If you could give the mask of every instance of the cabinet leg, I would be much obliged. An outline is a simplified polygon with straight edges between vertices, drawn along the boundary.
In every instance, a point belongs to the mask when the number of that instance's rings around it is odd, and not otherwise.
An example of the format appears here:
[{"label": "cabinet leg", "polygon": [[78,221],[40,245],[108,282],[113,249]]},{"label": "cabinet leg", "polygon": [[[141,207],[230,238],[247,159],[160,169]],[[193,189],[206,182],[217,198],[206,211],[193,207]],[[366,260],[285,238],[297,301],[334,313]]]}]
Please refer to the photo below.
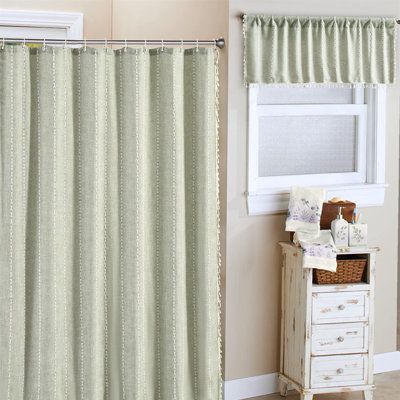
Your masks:
[{"label": "cabinet leg", "polygon": [[313,394],[300,394],[300,399],[303,400],[313,400]]},{"label": "cabinet leg", "polygon": [[288,392],[288,384],[281,380],[279,380],[279,388],[280,394],[282,397],[286,397]]},{"label": "cabinet leg", "polygon": [[373,391],[371,390],[367,390],[363,392],[364,398],[364,400],[373,400]]}]

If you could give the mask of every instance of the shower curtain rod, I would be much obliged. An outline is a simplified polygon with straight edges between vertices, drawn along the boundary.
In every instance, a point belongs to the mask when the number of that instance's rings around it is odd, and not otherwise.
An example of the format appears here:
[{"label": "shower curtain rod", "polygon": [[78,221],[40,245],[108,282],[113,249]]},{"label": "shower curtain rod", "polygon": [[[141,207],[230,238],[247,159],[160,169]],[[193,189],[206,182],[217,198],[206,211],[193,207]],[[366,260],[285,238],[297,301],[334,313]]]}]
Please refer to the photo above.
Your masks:
[{"label": "shower curtain rod", "polygon": [[13,38],[0,38],[0,43],[18,43],[45,44],[58,44],[81,45],[115,45],[113,44],[122,45],[195,45],[193,46],[201,45],[214,45],[221,49],[225,46],[225,39],[221,38],[209,40],[182,40],[184,39],[175,40],[151,39],[147,40],[117,39],[78,39],[35,39]]}]

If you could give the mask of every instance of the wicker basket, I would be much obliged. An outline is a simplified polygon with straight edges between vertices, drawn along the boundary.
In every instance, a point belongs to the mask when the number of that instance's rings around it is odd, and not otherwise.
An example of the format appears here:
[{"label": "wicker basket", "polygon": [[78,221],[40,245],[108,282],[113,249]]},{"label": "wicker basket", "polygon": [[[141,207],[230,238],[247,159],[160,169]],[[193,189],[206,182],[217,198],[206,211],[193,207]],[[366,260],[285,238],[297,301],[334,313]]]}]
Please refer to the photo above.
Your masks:
[{"label": "wicker basket", "polygon": [[314,283],[319,284],[340,284],[357,283],[361,282],[366,264],[367,260],[360,258],[358,259],[337,259],[337,272],[332,272],[323,270],[315,269],[313,271],[313,278]]}]

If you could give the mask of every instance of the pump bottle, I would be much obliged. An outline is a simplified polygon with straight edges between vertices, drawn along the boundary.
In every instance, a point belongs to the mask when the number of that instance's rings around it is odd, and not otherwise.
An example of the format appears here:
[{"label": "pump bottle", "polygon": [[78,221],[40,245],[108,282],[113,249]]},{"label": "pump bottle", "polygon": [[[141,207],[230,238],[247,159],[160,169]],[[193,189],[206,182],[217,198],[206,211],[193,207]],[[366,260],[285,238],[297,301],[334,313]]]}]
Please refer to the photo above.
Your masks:
[{"label": "pump bottle", "polygon": [[338,214],[335,220],[331,221],[331,231],[333,239],[335,244],[338,249],[342,249],[348,247],[348,222],[343,218],[342,211],[342,207],[338,206]]}]

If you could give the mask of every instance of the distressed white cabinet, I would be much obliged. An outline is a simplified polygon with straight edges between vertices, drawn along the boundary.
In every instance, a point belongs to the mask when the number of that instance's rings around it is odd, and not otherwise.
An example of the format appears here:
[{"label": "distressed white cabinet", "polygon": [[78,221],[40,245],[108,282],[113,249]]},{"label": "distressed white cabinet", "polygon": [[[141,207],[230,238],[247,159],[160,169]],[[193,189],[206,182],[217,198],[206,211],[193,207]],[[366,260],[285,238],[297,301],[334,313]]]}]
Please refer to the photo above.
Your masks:
[{"label": "distressed white cabinet", "polygon": [[354,256],[366,258],[367,265],[362,284],[320,285],[313,283],[313,270],[302,268],[302,250],[291,243],[280,243],[283,253],[281,328],[280,381],[281,396],[285,396],[289,386],[297,390],[300,394],[302,400],[312,400],[313,394],[356,391],[363,391],[365,400],[373,400],[374,313],[375,268],[377,248],[359,249],[355,248],[339,254],[338,257]]}]

